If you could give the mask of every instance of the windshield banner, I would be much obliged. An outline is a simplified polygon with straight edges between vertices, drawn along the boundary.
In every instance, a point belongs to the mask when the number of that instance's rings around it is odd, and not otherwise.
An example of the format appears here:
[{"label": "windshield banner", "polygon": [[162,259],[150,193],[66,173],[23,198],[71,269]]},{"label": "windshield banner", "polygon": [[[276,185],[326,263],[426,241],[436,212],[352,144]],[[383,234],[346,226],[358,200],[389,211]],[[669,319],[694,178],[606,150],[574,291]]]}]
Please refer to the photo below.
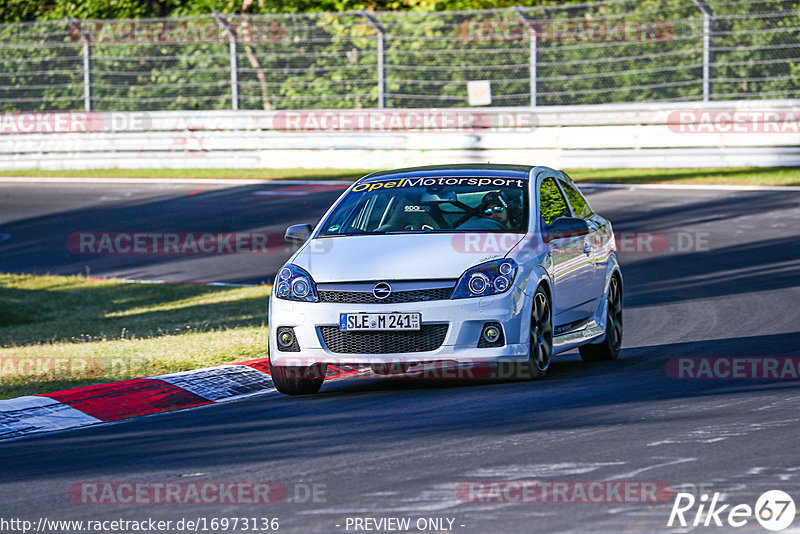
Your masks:
[{"label": "windshield banner", "polygon": [[527,179],[508,178],[496,177],[472,177],[424,178],[423,177],[410,179],[406,178],[389,180],[364,182],[353,187],[352,192],[373,191],[379,189],[383,189],[413,187],[426,186],[424,187],[437,186],[475,186],[482,187],[487,186],[525,188],[527,183]]}]

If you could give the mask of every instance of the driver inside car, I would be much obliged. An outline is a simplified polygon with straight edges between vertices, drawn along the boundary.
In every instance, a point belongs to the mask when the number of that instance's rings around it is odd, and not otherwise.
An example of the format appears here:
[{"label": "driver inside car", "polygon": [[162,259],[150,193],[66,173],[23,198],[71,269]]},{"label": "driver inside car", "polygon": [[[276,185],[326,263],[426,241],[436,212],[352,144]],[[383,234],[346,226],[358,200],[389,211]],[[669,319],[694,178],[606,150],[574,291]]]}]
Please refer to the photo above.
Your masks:
[{"label": "driver inside car", "polygon": [[509,213],[509,205],[501,193],[489,192],[483,198],[479,210],[481,217],[489,218],[503,225],[506,229],[510,228]]}]

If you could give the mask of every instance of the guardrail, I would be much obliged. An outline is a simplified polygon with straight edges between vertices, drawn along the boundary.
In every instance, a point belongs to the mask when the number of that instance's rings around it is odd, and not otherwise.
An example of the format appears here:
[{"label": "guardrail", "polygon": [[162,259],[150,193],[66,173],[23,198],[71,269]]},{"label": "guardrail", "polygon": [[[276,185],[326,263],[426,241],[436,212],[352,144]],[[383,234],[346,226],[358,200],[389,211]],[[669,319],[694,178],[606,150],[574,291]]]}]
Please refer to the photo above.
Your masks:
[{"label": "guardrail", "polygon": [[800,166],[800,100],[763,100],[755,101],[558,106],[527,108],[395,109],[267,111],[53,112],[0,113],[0,169],[181,168],[379,168],[448,162],[501,162],[532,163],[565,168],[765,166]]}]

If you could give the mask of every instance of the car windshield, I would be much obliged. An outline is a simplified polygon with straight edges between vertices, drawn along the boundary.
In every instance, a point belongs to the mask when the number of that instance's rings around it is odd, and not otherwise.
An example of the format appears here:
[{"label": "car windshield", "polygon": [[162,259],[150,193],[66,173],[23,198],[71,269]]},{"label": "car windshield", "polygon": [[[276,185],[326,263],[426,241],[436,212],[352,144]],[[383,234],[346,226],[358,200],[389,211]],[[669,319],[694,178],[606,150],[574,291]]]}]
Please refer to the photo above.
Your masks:
[{"label": "car windshield", "polygon": [[506,232],[523,233],[527,231],[528,210],[527,179],[499,177],[440,177],[434,178],[400,178],[368,181],[356,185],[337,205],[321,226],[320,236],[439,232]]}]

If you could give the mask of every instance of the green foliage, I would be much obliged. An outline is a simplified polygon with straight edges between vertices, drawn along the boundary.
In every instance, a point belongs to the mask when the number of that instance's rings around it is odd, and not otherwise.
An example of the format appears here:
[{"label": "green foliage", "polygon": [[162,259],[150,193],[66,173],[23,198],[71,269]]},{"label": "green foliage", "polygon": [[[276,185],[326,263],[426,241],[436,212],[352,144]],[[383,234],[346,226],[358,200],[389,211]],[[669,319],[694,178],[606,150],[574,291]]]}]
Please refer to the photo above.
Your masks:
[{"label": "green foliage", "polygon": [[[7,23],[38,20],[50,20],[66,18],[99,19],[122,19],[148,17],[205,15],[216,12],[230,14],[242,13],[243,0],[51,0],[44,2],[33,2],[29,0],[5,0],[5,5],[0,8],[0,22]],[[439,11],[494,8],[518,5],[542,5],[554,2],[538,0],[517,1],[513,0],[260,0],[254,0],[246,12],[254,14],[321,12],[335,12],[364,9],[380,11],[410,10],[427,11]]]},{"label": "green foliage", "polygon": [[[42,5],[10,0],[2,10],[4,20],[50,19],[41,23],[0,25],[0,101],[6,110],[82,109],[83,105],[83,48],[77,26],[66,21],[67,16],[85,20],[170,15],[166,20],[187,30],[201,26],[216,36],[211,39],[128,39],[119,22],[82,22],[80,29],[110,32],[110,37],[92,33],[91,65],[92,103],[96,110],[158,110],[231,109],[232,103],[228,36],[208,13],[222,12],[238,35],[237,63],[239,103],[241,109],[366,108],[377,106],[377,31],[360,15],[343,9],[389,9],[374,15],[386,30],[386,83],[388,107],[467,107],[467,81],[491,79],[494,106],[527,106],[531,98],[531,44],[528,29],[513,9],[478,12],[449,12],[442,9],[504,6],[505,0],[405,0],[381,1],[328,0],[254,1],[243,18],[241,0],[89,0],[85,2],[58,0]],[[590,4],[562,3],[523,9],[529,20],[536,21],[540,32],[536,45],[537,105],[664,101],[696,101],[702,97],[703,15],[693,3],[682,0],[620,0]],[[800,92],[800,43],[796,38],[800,17],[795,0],[767,0],[759,3],[714,2],[713,99],[797,97]],[[580,31],[586,21],[598,22],[607,29],[636,27],[640,23],[658,24],[657,39],[590,39]],[[556,34],[554,26],[568,22],[567,34]],[[160,24],[135,21],[136,27]]]}]

